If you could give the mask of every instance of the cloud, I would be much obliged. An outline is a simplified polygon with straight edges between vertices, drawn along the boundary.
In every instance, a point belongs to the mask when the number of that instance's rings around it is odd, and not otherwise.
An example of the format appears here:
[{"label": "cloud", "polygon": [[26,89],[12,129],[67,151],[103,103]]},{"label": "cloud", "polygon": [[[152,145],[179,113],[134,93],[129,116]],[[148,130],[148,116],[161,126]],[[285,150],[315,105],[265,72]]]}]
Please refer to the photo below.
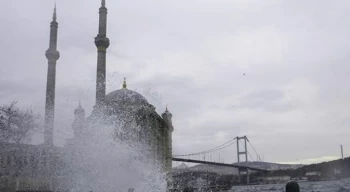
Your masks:
[{"label": "cloud", "polygon": [[[132,1],[108,1],[108,36],[111,41],[107,57],[107,92],[120,88],[123,78],[127,77],[128,87],[145,95],[150,102],[156,106],[158,113],[163,113],[166,103],[173,114],[174,130],[174,153],[189,153],[203,150],[217,146],[236,136],[248,135],[258,152],[265,155],[265,160],[279,162],[293,162],[297,159],[308,159],[312,157],[337,156],[339,144],[343,144],[347,156],[346,146],[350,146],[348,139],[349,125],[350,92],[347,83],[350,79],[349,35],[350,29],[346,19],[349,15],[347,1],[338,1],[332,4],[316,1],[302,2],[262,1],[254,0],[216,1],[208,0],[204,1],[190,0],[169,1],[153,0],[147,1],[136,0]],[[3,39],[0,51],[0,98],[1,104],[17,99],[23,107],[32,105],[38,112],[43,113],[45,96],[47,63],[44,53],[48,47],[49,27],[54,2],[35,0],[21,1],[0,1],[0,20],[3,29],[0,33]],[[57,65],[56,100],[56,144],[63,145],[72,133],[71,125],[74,110],[80,100],[89,115],[95,99],[96,48],[93,41],[97,33],[99,1],[77,1],[59,0],[58,5],[59,39],[60,58]],[[236,161],[236,145],[221,151],[220,157],[228,162]]]}]

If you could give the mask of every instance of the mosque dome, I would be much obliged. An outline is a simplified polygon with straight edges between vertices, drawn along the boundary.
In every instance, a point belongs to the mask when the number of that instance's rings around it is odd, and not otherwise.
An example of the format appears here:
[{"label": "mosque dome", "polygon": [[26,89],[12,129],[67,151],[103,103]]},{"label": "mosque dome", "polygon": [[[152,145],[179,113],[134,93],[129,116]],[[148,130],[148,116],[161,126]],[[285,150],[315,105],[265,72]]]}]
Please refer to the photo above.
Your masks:
[{"label": "mosque dome", "polygon": [[149,105],[149,104],[145,97],[144,97],[139,93],[135,91],[127,89],[126,83],[124,79],[124,81],[123,88],[118,90],[113,91],[106,95],[106,102],[110,104],[113,103],[115,103],[119,105],[132,105],[130,106],[137,105]]},{"label": "mosque dome", "polygon": [[148,102],[142,95],[135,91],[124,88],[122,89],[116,90],[106,95],[106,100],[108,103],[113,102],[124,104],[133,105],[141,105],[148,104]]}]

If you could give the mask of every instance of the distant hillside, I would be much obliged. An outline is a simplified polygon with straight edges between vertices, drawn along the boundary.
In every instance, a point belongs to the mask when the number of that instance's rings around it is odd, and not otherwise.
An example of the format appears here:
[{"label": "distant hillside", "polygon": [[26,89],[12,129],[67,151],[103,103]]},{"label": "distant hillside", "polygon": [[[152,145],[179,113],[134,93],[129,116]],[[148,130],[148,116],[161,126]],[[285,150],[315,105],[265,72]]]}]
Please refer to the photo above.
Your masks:
[{"label": "distant hillside", "polygon": [[[234,174],[234,175],[238,174],[238,172],[237,168],[226,167],[211,165],[201,164],[190,167],[186,166],[184,163],[179,166],[174,168],[173,169],[174,172],[204,172],[208,171],[214,173],[223,174],[227,175],[230,174]],[[302,167],[302,165],[281,164],[264,162],[243,162],[241,163],[233,163],[236,165],[248,166],[248,167],[264,169],[269,170],[277,170],[296,169]]]},{"label": "distant hillside", "polygon": [[297,164],[280,164],[276,163],[262,162],[251,162],[245,163],[247,162],[242,162],[240,163],[234,163],[237,165],[242,165],[254,168],[258,168],[268,170],[282,170],[293,169],[297,169],[305,165]]},{"label": "distant hillside", "polygon": [[[292,177],[298,177],[303,176],[308,172],[318,171],[321,172],[323,178],[344,177],[350,177],[350,157],[347,157],[349,158],[334,160],[335,161],[324,162],[316,164],[306,165],[301,167],[297,169],[283,170],[277,170],[269,173],[269,175],[278,176],[284,175],[288,175]],[[340,171],[340,173],[336,175],[336,170]]]},{"label": "distant hillside", "polygon": [[186,169],[190,167],[184,163],[183,163],[180,165],[173,169]]}]

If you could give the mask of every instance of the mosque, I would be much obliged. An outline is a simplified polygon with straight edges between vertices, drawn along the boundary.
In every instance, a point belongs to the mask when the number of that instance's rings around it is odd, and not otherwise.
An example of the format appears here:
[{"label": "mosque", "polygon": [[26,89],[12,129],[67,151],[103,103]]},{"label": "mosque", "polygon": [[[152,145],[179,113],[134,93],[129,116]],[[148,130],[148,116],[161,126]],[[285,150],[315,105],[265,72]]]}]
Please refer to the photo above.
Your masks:
[{"label": "mosque", "polygon": [[[164,171],[171,170],[172,166],[172,134],[173,130],[172,121],[172,115],[167,109],[160,117],[155,110],[155,107],[148,102],[142,95],[137,92],[127,88],[126,79],[124,78],[123,86],[119,89],[106,94],[106,51],[110,44],[109,40],[106,35],[107,31],[107,10],[105,0],[102,0],[99,12],[99,23],[98,34],[95,38],[95,44],[97,48],[97,63],[96,86],[96,103],[90,116],[85,119],[85,111],[80,104],[74,113],[75,119],[73,124],[74,138],[69,142],[73,142],[83,135],[89,125],[97,122],[110,125],[118,123],[122,128],[116,133],[116,137],[120,140],[127,140],[137,141],[150,148],[152,155],[159,163]],[[54,10],[53,20],[51,23],[50,46],[46,54],[49,66],[48,71],[46,105],[45,118],[46,116],[45,127],[45,143],[52,146],[53,131],[55,83],[55,68],[56,62],[59,58],[59,53],[57,50],[57,30],[58,26],[56,12]],[[134,126],[129,123],[134,123]]]},{"label": "mosque", "polygon": [[[74,113],[75,117],[72,126],[74,133],[74,138],[68,139],[65,148],[57,147],[53,145],[54,133],[55,95],[56,77],[56,65],[60,55],[57,49],[58,31],[58,25],[56,11],[55,7],[51,24],[50,25],[50,39],[49,48],[45,54],[48,61],[45,113],[44,136],[44,143],[40,145],[27,145],[22,148],[26,149],[24,154],[20,154],[21,158],[12,153],[0,154],[0,177],[5,176],[2,178],[13,178],[16,173],[12,173],[13,167],[20,159],[21,165],[25,165],[23,169],[23,177],[30,177],[33,171],[43,170],[41,173],[46,176],[52,177],[51,169],[60,169],[54,164],[55,160],[52,154],[62,154],[69,148],[80,142],[88,132],[90,124],[99,123],[109,125],[118,125],[118,131],[115,132],[115,138],[123,142],[131,141],[139,143],[149,149],[150,155],[159,166],[161,171],[165,173],[170,173],[172,168],[172,133],[174,129],[172,123],[172,114],[166,109],[162,115],[157,114],[155,107],[148,102],[141,94],[128,88],[125,77],[122,88],[106,94],[106,53],[110,43],[107,37],[107,9],[105,0],[101,0],[101,6],[99,9],[99,20],[98,33],[95,39],[95,44],[97,48],[96,94],[96,102],[91,113],[88,117],[80,102]],[[9,149],[15,146],[8,144]],[[17,189],[20,184],[16,181]],[[2,185],[1,178],[0,179],[0,189]]]}]

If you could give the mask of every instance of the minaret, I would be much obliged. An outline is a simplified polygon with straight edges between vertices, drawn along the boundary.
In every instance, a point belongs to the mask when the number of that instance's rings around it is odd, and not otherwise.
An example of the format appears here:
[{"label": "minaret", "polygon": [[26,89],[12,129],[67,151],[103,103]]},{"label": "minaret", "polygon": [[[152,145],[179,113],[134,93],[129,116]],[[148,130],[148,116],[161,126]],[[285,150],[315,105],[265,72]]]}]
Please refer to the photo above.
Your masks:
[{"label": "minaret", "polygon": [[168,188],[171,187],[172,183],[171,171],[172,169],[172,133],[174,130],[174,128],[172,124],[172,115],[169,111],[167,106],[166,109],[164,113],[163,112],[162,117],[166,124],[168,128],[168,131],[166,137],[166,148],[165,157],[166,155],[165,162],[165,167],[166,171],[168,174],[167,178]]},{"label": "minaret", "polygon": [[107,9],[105,6],[105,0],[101,0],[101,6],[99,10],[99,27],[98,34],[95,38],[95,44],[97,48],[98,53],[97,64],[96,88],[96,105],[99,106],[104,103],[106,91],[106,51],[109,46],[110,45],[109,40],[106,35],[107,31]]},{"label": "minaret", "polygon": [[57,36],[58,26],[56,12],[56,4],[55,6],[53,15],[53,19],[50,26],[51,30],[50,31],[50,37],[49,48],[46,52],[46,57],[48,61],[47,86],[46,91],[45,118],[45,119],[44,142],[47,147],[53,146],[53,139],[54,121],[55,99],[55,92],[56,70],[56,63],[60,56],[59,52],[57,50]]},{"label": "minaret", "polygon": [[85,117],[85,111],[82,107],[80,101],[79,104],[77,108],[74,112],[75,116],[75,118],[72,126],[74,131],[74,138],[80,138],[82,135],[82,131],[84,127]]}]

